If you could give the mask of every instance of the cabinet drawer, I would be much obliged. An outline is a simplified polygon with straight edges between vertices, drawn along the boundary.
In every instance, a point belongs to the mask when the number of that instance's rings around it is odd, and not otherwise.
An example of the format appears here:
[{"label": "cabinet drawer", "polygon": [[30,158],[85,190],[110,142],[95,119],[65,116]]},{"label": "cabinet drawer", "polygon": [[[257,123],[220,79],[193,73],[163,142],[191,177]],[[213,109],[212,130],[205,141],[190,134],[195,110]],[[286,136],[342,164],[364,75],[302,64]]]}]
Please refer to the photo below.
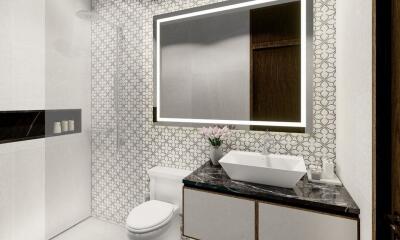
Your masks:
[{"label": "cabinet drawer", "polygon": [[184,235],[190,237],[203,240],[254,240],[256,235],[255,228],[255,201],[207,192],[199,190],[195,190],[188,188],[184,188],[184,201],[183,205],[184,209]]},{"label": "cabinet drawer", "polygon": [[353,219],[320,213],[282,206],[259,202],[259,240],[322,240],[358,240],[358,221]]}]

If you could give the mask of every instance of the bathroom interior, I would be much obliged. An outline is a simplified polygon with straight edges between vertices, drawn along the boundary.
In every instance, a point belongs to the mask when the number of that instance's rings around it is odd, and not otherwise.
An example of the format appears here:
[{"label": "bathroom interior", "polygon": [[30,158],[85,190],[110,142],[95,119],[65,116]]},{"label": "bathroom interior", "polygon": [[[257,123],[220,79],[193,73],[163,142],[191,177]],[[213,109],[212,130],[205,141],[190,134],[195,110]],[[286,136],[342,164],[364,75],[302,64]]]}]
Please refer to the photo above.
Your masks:
[{"label": "bathroom interior", "polygon": [[273,240],[377,240],[375,233],[374,118],[374,51],[373,0],[48,0],[1,0],[0,5],[0,154],[0,240]]}]

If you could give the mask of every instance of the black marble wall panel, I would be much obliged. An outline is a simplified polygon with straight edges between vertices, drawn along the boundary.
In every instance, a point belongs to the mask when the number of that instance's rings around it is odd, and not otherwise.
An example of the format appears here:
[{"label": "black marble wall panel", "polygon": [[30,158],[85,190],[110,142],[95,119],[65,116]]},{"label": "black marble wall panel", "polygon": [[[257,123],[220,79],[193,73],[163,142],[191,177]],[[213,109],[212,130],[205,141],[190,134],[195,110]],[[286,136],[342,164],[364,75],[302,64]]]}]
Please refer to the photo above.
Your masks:
[{"label": "black marble wall panel", "polygon": [[45,136],[45,110],[30,110],[28,111],[4,111],[0,112],[0,143],[5,143],[33,139],[37,138],[41,138]]},{"label": "black marble wall panel", "polygon": [[54,122],[65,120],[74,120],[75,130],[69,132],[58,134],[57,135],[61,135],[77,133],[81,132],[81,109],[66,109],[64,110],[34,110],[12,111],[0,111],[0,144],[34,139],[54,136],[53,131]]}]

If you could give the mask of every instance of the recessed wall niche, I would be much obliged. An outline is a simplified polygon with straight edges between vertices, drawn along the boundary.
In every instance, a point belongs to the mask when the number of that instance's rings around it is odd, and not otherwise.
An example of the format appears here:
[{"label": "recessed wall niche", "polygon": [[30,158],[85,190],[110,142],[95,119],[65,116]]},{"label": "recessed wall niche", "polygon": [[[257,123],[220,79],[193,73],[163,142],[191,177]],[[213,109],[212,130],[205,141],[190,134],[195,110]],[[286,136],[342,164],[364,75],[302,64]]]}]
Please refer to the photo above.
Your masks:
[{"label": "recessed wall niche", "polygon": [[[0,144],[13,142],[30,140],[34,139],[79,133],[81,132],[81,109],[64,109],[62,110],[33,110],[11,111],[0,111]],[[59,122],[61,128],[62,121],[67,121],[69,125],[72,124],[68,121],[73,121],[73,129],[74,130],[62,131],[56,134],[54,132],[54,123]]]}]

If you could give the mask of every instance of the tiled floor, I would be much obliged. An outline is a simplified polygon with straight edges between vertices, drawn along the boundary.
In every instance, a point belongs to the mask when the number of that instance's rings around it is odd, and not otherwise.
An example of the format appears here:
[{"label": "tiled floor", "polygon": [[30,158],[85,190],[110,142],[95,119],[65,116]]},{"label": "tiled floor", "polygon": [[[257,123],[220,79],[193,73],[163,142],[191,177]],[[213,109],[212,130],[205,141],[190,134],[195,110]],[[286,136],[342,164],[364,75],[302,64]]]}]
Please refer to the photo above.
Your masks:
[{"label": "tiled floor", "polygon": [[94,218],[90,218],[70,229],[58,236],[51,240],[128,240],[125,228],[121,226],[111,223],[105,222]]}]

